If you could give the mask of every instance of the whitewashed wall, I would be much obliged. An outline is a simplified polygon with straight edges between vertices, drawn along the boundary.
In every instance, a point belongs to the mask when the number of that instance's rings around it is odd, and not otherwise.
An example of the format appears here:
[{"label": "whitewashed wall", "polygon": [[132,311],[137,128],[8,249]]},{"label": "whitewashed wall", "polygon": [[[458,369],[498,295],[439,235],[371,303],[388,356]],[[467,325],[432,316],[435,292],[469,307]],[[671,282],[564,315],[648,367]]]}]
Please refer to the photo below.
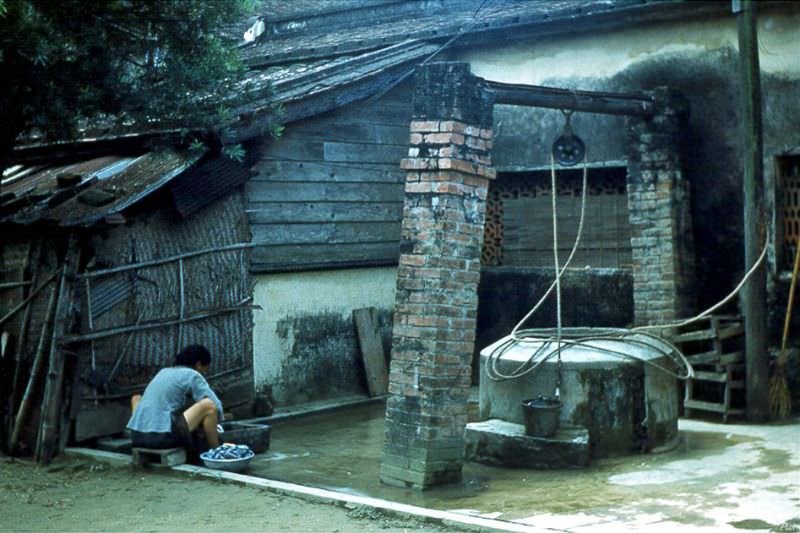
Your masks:
[{"label": "whitewashed wall", "polygon": [[257,391],[271,390],[272,398],[276,405],[290,404],[350,393],[366,392],[360,356],[356,347],[352,313],[354,309],[372,306],[379,309],[383,318],[390,317],[394,306],[396,271],[395,267],[381,267],[255,275],[254,303],[262,308],[254,311],[254,377]]}]

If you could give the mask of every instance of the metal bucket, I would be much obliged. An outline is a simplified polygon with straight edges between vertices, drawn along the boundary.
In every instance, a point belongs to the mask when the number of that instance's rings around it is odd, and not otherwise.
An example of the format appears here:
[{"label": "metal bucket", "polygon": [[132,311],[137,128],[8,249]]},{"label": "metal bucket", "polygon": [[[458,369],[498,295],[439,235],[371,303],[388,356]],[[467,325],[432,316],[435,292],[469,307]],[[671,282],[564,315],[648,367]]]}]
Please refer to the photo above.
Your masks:
[{"label": "metal bucket", "polygon": [[539,396],[536,398],[521,401],[523,412],[525,429],[526,435],[537,437],[550,437],[555,433],[559,426],[559,420],[561,404],[560,400],[552,397]]}]

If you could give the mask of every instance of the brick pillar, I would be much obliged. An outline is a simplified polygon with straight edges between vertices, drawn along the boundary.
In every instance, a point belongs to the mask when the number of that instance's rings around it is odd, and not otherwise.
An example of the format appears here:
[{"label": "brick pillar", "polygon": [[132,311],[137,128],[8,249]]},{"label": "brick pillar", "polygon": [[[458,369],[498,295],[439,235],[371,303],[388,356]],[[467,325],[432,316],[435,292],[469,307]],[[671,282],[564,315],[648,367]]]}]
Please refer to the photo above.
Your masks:
[{"label": "brick pillar", "polygon": [[659,88],[649,93],[655,100],[655,113],[652,118],[629,117],[627,124],[629,162],[627,180],[632,252],[634,266],[633,279],[634,320],[637,325],[666,323],[693,314],[695,309],[694,286],[694,249],[690,209],[690,186],[682,171],[681,137],[685,136],[688,119],[688,103],[679,93],[663,88]]},{"label": "brick pillar", "polygon": [[434,63],[419,69],[415,81],[414,112],[411,124],[409,157],[400,164],[407,171],[393,332],[389,391],[380,479],[390,485],[419,489],[460,480],[464,451],[463,434],[467,419],[467,404],[477,316],[477,289],[480,273],[480,258],[488,182],[496,176],[490,161],[491,137],[491,105],[466,63]]}]

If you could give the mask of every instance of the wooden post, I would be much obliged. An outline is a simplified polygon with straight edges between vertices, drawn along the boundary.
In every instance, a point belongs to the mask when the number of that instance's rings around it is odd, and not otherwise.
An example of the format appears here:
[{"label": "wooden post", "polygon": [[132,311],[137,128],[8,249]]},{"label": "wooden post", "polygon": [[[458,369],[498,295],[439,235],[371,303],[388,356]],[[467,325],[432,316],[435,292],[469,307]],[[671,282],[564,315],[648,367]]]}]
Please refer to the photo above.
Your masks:
[{"label": "wooden post", "polygon": [[[756,0],[733,0],[733,9],[737,16],[740,66],[742,118],[744,137],[743,152],[744,174],[743,179],[745,271],[753,265],[759,256],[765,240],[763,205],[763,135],[761,109],[760,72],[758,50]],[[743,288],[742,299],[745,325],[746,361],[746,390],[747,418],[751,421],[763,421],[769,418],[769,372],[766,327],[766,268],[762,265]]]},{"label": "wooden post", "polygon": [[77,271],[80,255],[80,247],[75,233],[70,235],[64,259],[62,274],[59,286],[55,314],[44,393],[41,410],[41,424],[36,446],[35,455],[36,461],[47,465],[57,452],[59,444],[59,431],[68,431],[69,428],[60,427],[63,398],[65,360],[65,355],[59,340],[67,331],[71,322],[72,298],[72,285]]}]

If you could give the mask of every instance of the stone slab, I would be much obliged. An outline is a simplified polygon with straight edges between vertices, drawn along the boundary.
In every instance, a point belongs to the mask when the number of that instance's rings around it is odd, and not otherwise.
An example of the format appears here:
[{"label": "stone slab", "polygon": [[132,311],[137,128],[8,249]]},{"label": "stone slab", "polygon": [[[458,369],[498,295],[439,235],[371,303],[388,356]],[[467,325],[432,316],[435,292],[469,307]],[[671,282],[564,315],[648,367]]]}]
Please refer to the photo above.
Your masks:
[{"label": "stone slab", "polygon": [[527,436],[523,425],[496,419],[491,419],[486,421],[467,424],[465,431],[465,456],[467,460],[501,466],[546,469],[580,468],[588,466],[590,461],[589,433],[587,429],[578,427],[562,427],[550,438]]},{"label": "stone slab", "polygon": [[155,466],[168,467],[184,464],[187,458],[185,449],[180,448],[158,449],[154,449],[134,447],[132,451],[131,463],[137,466],[151,465]]}]

